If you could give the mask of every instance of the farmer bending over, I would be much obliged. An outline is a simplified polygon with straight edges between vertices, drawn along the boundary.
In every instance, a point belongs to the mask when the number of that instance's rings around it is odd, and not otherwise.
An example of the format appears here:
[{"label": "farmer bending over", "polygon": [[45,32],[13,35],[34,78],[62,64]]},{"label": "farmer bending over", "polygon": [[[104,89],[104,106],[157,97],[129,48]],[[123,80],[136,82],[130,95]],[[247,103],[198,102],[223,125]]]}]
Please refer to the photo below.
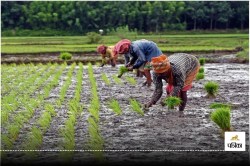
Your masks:
[{"label": "farmer bending over", "polygon": [[162,55],[157,57],[152,58],[151,63],[151,64],[153,71],[153,80],[155,85],[155,89],[152,96],[150,101],[146,104],[145,103],[145,108],[149,108],[150,107],[158,101],[161,97],[163,92],[162,87],[163,86],[162,79],[164,79],[168,84],[166,88],[167,94],[167,96],[173,96],[180,97],[182,101],[180,105],[179,106],[179,111],[180,117],[184,116],[183,112],[185,108],[187,100],[187,92],[192,86],[192,82],[195,78],[197,73],[198,73],[200,65],[198,60],[195,56],[183,53],[178,53],[172,55],[168,57],[166,55]]},{"label": "farmer bending over", "polygon": [[150,67],[149,63],[150,63],[152,57],[156,57],[162,55],[162,52],[153,41],[149,41],[144,39],[140,40],[137,40],[133,42],[129,41],[131,40],[124,39],[120,41],[115,45],[114,52],[115,56],[117,56],[119,54],[126,54],[124,55],[130,54],[132,58],[129,61],[126,65],[126,66],[129,70],[138,69],[142,72],[142,73],[147,79],[148,80],[142,84],[144,85],[148,84],[146,85],[150,86],[152,82],[150,71]]},{"label": "farmer bending over", "polygon": [[116,65],[116,59],[117,61],[116,57],[115,57],[113,52],[114,46],[109,46],[101,45],[97,47],[97,51],[100,55],[101,53],[102,58],[102,62],[101,67],[102,67],[107,63],[106,61],[106,57],[108,58],[108,62],[110,62],[112,67],[115,67]]}]

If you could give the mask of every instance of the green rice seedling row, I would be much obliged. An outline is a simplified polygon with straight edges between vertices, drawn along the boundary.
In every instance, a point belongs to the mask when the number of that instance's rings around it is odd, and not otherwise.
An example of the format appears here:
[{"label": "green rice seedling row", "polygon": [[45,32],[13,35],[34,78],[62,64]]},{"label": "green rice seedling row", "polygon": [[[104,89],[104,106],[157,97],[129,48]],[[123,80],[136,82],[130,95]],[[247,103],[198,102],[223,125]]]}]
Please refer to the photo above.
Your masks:
[{"label": "green rice seedling row", "polygon": [[[18,87],[20,88],[14,91],[11,91],[8,95],[3,97],[2,100],[2,122],[3,124],[8,120],[9,114],[15,111],[19,108],[22,108],[23,106],[27,106],[29,102],[29,98],[31,98],[31,95],[42,86],[43,83],[49,78],[51,74],[55,72],[54,70],[50,70],[50,72],[47,72],[44,74],[47,68],[42,68],[44,69],[40,71],[35,74],[31,77],[26,80],[25,81],[21,86]],[[21,80],[17,80],[15,81],[20,82],[19,85],[21,84],[22,78]],[[38,80],[38,81],[35,80],[39,79]]]},{"label": "green rice seedling row", "polygon": [[[60,76],[62,72],[59,67],[59,71],[52,70],[51,69],[52,73],[57,72],[52,76],[52,80],[45,85],[42,90],[40,94],[34,98],[30,98],[26,97],[24,102],[26,103],[16,116],[16,114],[12,114],[9,121],[4,125],[4,134],[6,134],[12,143],[13,145],[17,138],[18,138],[19,132],[23,127],[25,123],[26,123],[32,118],[34,114],[36,109],[38,109],[43,105],[44,99],[48,97],[50,92],[52,88],[58,84],[59,76]],[[6,147],[9,149],[13,148],[12,147],[11,145],[10,147]],[[2,146],[4,146],[6,144],[3,142]]]},{"label": "green rice seedling row", "polygon": [[[181,149],[188,150],[197,148],[215,150],[224,148],[224,144],[219,132],[220,125],[227,130],[230,121],[232,131],[244,131],[248,140],[249,134],[248,125],[248,94],[242,92],[247,92],[249,88],[248,82],[249,70],[248,64],[205,64],[204,68],[206,75],[203,80],[195,80],[192,88],[188,93],[188,99],[187,106],[184,112],[185,118],[178,118],[178,110],[169,111],[158,102],[144,112],[142,105],[149,102],[154,91],[154,84],[150,87],[142,87],[141,84],[146,81],[144,77],[136,77],[134,72],[128,72],[125,76],[118,79],[119,64],[115,69],[108,65],[101,67],[90,64],[86,66],[79,63],[68,64],[49,64],[45,65],[37,64],[20,64],[2,65],[2,78],[3,86],[14,83],[16,87],[10,86],[11,92],[6,91],[2,97],[1,126],[2,158],[14,161],[30,159],[41,162],[47,157],[55,161],[62,159],[66,161],[83,161],[96,160],[100,161],[112,159],[114,152],[106,151],[111,149],[120,150],[141,150],[145,148],[158,150],[171,149]],[[220,115],[215,118],[225,120],[226,127],[212,120],[210,116],[215,110],[210,105],[215,102],[239,105],[239,107],[231,107],[228,117],[228,111],[224,118]],[[220,86],[214,98],[205,98],[207,93],[203,86],[209,81],[217,82]],[[39,151],[13,153],[7,150],[37,150]],[[108,87],[102,77],[103,72],[111,83]],[[132,77],[136,83],[132,85],[126,78]],[[54,150],[62,150],[65,152],[51,152]],[[164,89],[162,98],[167,97]],[[217,104],[216,108],[220,108],[224,105]],[[146,156],[150,157],[153,153],[149,152]],[[167,85],[163,81],[163,88]],[[120,83],[115,82],[116,77]],[[225,98],[217,97],[217,94]],[[123,155],[129,154],[125,151]],[[38,150],[45,150],[45,153]],[[24,79],[18,75],[23,75]],[[8,96],[13,96],[9,100]],[[223,72],[225,68],[227,72]],[[155,153],[156,157],[160,157]]]},{"label": "green rice seedling row", "polygon": [[[66,120],[64,128],[61,129],[61,133],[63,137],[62,147],[66,150],[74,150],[75,148],[75,126],[77,119],[77,118],[82,111],[83,107],[80,102],[80,96],[82,89],[82,84],[83,78],[82,80],[83,70],[83,65],[79,63],[79,67],[77,75],[77,84],[75,89],[74,98],[69,101],[68,106],[69,111],[67,112],[68,114],[68,119]],[[72,160],[73,154],[74,153],[64,153],[62,152],[61,154],[67,162],[69,159],[69,161]]]},{"label": "green rice seedling row", "polygon": [[[90,136],[90,140],[88,141],[89,147],[92,150],[103,150],[104,148],[103,146],[104,142],[102,137],[100,134],[99,123],[99,119],[100,103],[97,90],[96,80],[94,76],[92,64],[88,64],[88,68],[89,80],[91,85],[92,99],[89,107],[88,110],[90,113],[88,120],[90,122],[88,127],[88,131]],[[100,161],[104,160],[103,152],[101,151],[94,151],[93,153],[95,157],[98,161]]]}]

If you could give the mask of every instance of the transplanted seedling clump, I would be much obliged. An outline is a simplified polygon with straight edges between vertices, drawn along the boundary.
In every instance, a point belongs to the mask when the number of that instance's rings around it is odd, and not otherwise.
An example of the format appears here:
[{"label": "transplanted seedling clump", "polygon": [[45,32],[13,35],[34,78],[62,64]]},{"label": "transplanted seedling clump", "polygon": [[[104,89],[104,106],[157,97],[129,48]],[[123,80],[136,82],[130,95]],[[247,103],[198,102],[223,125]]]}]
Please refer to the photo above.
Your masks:
[{"label": "transplanted seedling clump", "polygon": [[211,81],[210,81],[206,83],[204,87],[207,92],[207,97],[210,98],[215,98],[218,91],[219,87],[218,83]]},{"label": "transplanted seedling clump", "polygon": [[231,130],[230,115],[230,108],[224,107],[226,108],[218,108],[213,112],[212,112],[210,117],[213,122],[215,122],[221,129],[223,134],[226,131],[231,131],[232,129]]},{"label": "transplanted seedling clump", "polygon": [[196,76],[196,80],[204,79],[204,73],[198,73]]},{"label": "transplanted seedling clump", "polygon": [[204,73],[204,67],[200,67],[199,72],[200,73]]},{"label": "transplanted seedling clump", "polygon": [[110,102],[109,100],[109,106],[117,115],[121,115],[122,114],[122,110],[121,109],[118,101],[114,99],[113,98]]},{"label": "transplanted seedling clump", "polygon": [[136,112],[141,115],[144,115],[144,112],[143,111],[140,103],[134,99],[130,99],[130,104],[133,110]]},{"label": "transplanted seedling clump", "polygon": [[71,54],[67,52],[63,52],[65,53],[61,53],[59,57],[61,58],[59,59],[66,60],[70,60],[72,58],[72,54]]},{"label": "transplanted seedling clump", "polygon": [[164,104],[168,106],[169,109],[174,109],[174,107],[180,105],[181,103],[181,99],[179,97],[171,96],[169,98],[168,96],[165,100]]}]

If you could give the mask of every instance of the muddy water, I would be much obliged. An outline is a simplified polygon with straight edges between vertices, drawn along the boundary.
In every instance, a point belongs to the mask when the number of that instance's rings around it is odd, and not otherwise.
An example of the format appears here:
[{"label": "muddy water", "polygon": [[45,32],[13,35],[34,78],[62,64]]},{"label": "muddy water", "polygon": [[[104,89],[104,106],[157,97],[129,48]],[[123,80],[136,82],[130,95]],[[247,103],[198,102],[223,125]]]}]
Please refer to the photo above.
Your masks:
[{"label": "muddy water", "polygon": [[[113,68],[109,66],[99,67],[94,66],[94,74],[98,87],[98,93],[101,105],[99,126],[101,135],[104,141],[104,150],[127,150],[125,151],[107,151],[103,153],[105,160],[112,162],[161,161],[166,163],[179,162],[191,163],[199,161],[202,163],[241,163],[248,160],[249,141],[247,141],[246,152],[224,152],[224,140],[221,136],[219,127],[210,120],[210,114],[213,110],[208,108],[212,102],[232,103],[236,106],[231,110],[231,124],[235,131],[242,131],[246,132],[246,140],[249,140],[249,66],[246,64],[221,64],[208,63],[204,65],[205,71],[205,79],[194,82],[193,87],[188,93],[188,100],[185,112],[185,117],[179,119],[177,109],[169,110],[158,103],[152,107],[142,116],[133,111],[128,100],[132,98],[143,104],[147,102],[152,94],[154,89],[154,85],[149,88],[140,86],[145,80],[145,78],[135,77],[135,73],[127,73],[121,78],[122,84],[117,84],[114,82],[113,75],[117,75],[119,67]],[[77,119],[75,136],[76,150],[88,150],[88,142],[90,138],[88,133],[87,120],[90,115],[87,110],[91,96],[91,88],[88,76],[87,70],[85,67],[84,72],[83,90],[81,96],[81,101],[84,105],[84,109],[81,114]],[[58,140],[62,139],[58,133],[59,127],[63,125],[66,120],[65,114],[68,110],[63,109],[57,109],[57,115],[47,133],[44,135],[42,149],[61,149]],[[216,81],[220,86],[218,96],[214,99],[209,99],[205,97],[206,93],[204,89],[204,84],[209,81]],[[81,162],[96,160],[91,152],[75,152],[73,160]],[[42,152],[38,157],[38,162],[51,161],[58,161],[58,152]],[[108,106],[108,102],[114,98],[118,101],[122,110],[122,115],[116,115]],[[137,85],[132,85],[124,79],[127,75],[133,77],[137,80]],[[111,82],[111,85],[106,85],[100,76],[105,72]],[[73,95],[75,89],[69,89],[67,102]],[[58,96],[58,90],[51,93],[50,96]],[[22,155],[20,154],[17,159],[22,159]],[[10,153],[9,160],[13,159]],[[162,97],[165,97],[165,91]]]},{"label": "muddy water", "polygon": [[[113,81],[111,86],[106,86],[99,76],[104,71],[111,79],[111,75],[116,74],[116,70],[107,66],[101,69],[95,70],[95,74],[98,80],[98,85],[100,93],[100,99],[103,104],[100,112],[101,120],[101,134],[105,141],[105,149],[136,150],[209,150],[213,151],[224,150],[224,140],[220,134],[220,128],[210,120],[210,114],[213,110],[208,108],[212,102],[232,103],[236,106],[231,110],[231,124],[235,131],[245,131],[247,140],[249,140],[249,105],[248,101],[249,97],[249,67],[245,64],[205,64],[205,79],[194,82],[193,87],[188,93],[188,101],[185,112],[185,118],[178,118],[178,110],[169,110],[158,103],[151,108],[143,117],[132,110],[129,105],[129,98],[133,98],[143,103],[150,99],[153,92],[154,86],[148,88],[140,86],[145,78],[137,78],[138,85],[132,86],[124,80],[124,86],[117,86]],[[105,153],[108,160],[118,160],[122,161],[127,160],[139,161],[152,160],[175,160],[176,158],[182,158],[181,155],[167,155],[175,152],[138,152],[134,155],[130,152],[124,152],[119,155],[121,153],[113,152]],[[206,93],[204,89],[204,84],[209,81],[216,81],[220,86],[218,96],[214,99],[209,99],[205,97]],[[118,100],[123,111],[122,116],[117,116],[108,109],[105,104],[112,97]],[[209,152],[207,154],[203,153],[199,153],[190,156],[189,160],[196,159],[202,160],[202,158],[206,159],[208,155],[213,153]],[[235,156],[235,160],[242,160],[247,159],[247,153],[242,152]],[[214,160],[219,159],[224,155],[223,152],[215,152]],[[234,155],[228,153],[228,161]],[[247,149],[249,149],[249,143],[247,143]],[[162,97],[165,97],[165,92]]]}]

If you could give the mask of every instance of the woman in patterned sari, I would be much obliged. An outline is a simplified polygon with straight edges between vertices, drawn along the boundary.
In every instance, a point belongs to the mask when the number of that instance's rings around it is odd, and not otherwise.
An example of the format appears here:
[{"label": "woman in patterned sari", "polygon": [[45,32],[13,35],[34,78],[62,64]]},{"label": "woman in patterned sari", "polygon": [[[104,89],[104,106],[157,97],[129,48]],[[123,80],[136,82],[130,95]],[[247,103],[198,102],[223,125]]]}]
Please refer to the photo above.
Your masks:
[{"label": "woman in patterned sari", "polygon": [[152,58],[151,63],[150,63],[152,67],[153,71],[153,80],[155,85],[155,89],[152,96],[150,101],[146,104],[145,103],[145,108],[149,108],[150,107],[158,101],[161,97],[163,92],[162,87],[163,85],[162,80],[164,80],[168,83],[166,89],[168,97],[169,96],[173,96],[180,97],[182,101],[180,105],[179,106],[179,110],[180,116],[184,116],[183,112],[185,108],[187,100],[187,91],[191,89],[192,85],[192,82],[195,78],[197,73],[198,73],[200,65],[198,60],[195,56],[188,54],[182,53],[178,53],[172,55],[168,57],[165,55],[160,55],[162,56]]}]

